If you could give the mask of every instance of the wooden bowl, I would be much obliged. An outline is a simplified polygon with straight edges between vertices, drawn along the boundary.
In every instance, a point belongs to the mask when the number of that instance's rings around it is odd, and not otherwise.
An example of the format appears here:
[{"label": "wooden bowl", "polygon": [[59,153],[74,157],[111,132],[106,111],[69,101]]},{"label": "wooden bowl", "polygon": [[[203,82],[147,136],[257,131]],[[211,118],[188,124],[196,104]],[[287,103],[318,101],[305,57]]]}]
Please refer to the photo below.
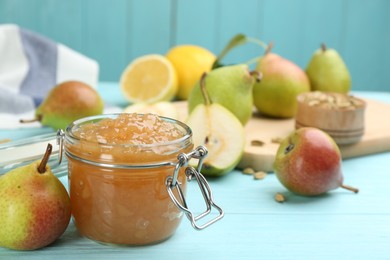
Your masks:
[{"label": "wooden bowl", "polygon": [[326,92],[315,91],[301,94],[297,97],[298,104],[298,108],[295,120],[295,125],[296,129],[303,127],[316,127],[328,133],[335,141],[339,145],[350,144],[358,142],[364,134],[364,115],[366,104],[363,100],[346,94]]}]

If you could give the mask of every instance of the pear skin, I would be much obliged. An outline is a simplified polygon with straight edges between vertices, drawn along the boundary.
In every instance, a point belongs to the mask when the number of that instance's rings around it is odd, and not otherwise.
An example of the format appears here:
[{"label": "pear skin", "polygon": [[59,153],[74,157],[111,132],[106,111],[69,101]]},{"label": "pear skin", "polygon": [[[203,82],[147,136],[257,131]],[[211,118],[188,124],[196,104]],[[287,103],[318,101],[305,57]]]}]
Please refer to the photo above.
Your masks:
[{"label": "pear skin", "polygon": [[[67,81],[58,85],[51,89],[45,99],[36,110],[35,114],[36,120],[40,121],[43,126],[49,126],[56,130],[61,129],[65,129],[69,124],[78,119],[89,116],[98,115],[103,112],[104,105],[103,101],[95,89],[84,83],[79,81]],[[26,120],[20,120],[23,122],[29,122]]]},{"label": "pear skin", "polygon": [[261,72],[263,76],[262,80],[254,85],[253,91],[254,105],[260,113],[266,116],[277,118],[290,118],[296,115],[297,107],[297,101],[296,99],[299,94],[310,91],[310,84],[308,78],[302,69],[292,62],[274,53],[268,52],[261,58],[260,58],[256,69]]},{"label": "pear skin", "polygon": [[324,43],[320,49],[316,50],[308,64],[306,70],[308,76],[311,84],[312,90],[317,91],[321,91],[342,93],[346,94],[350,92],[351,86],[351,77],[347,67],[343,60],[339,54],[335,49],[327,49]]},{"label": "pear skin", "polygon": [[337,145],[329,135],[321,130],[311,127],[304,127],[290,133],[281,143],[277,151],[274,163],[274,167],[275,173],[279,181],[289,190],[293,193],[305,196],[317,196],[325,193],[331,190],[341,187],[357,193],[358,189],[343,184],[344,177],[342,173],[342,160],[340,151]]},{"label": "pear skin", "polygon": [[210,176],[220,176],[226,174],[236,167],[240,160],[243,154],[246,142],[245,131],[243,126],[236,116],[225,107],[217,103],[213,103],[206,87],[208,74],[204,73],[201,78],[200,83],[200,88],[203,99],[203,104],[198,104],[190,114],[186,122],[193,132],[193,141],[195,146],[201,145],[206,147],[208,151],[208,155],[203,163],[202,174]]},{"label": "pear skin", "polygon": [[[253,99],[252,92],[253,86],[259,75],[253,75],[249,70],[247,65],[241,64],[240,65],[236,65],[221,67],[213,70],[209,72],[206,79],[207,91],[212,103],[218,103],[226,108],[238,118],[244,126],[252,116],[253,110]],[[189,97],[188,103],[190,113],[199,104],[203,104],[204,102],[200,87],[200,80],[193,89]]]},{"label": "pear skin", "polygon": [[41,161],[37,161],[31,164],[14,169],[0,177],[0,246],[17,250],[34,250],[49,245],[63,234],[69,223],[71,215],[69,196],[64,186],[52,173],[49,166],[44,166],[44,173],[39,173],[38,169],[41,165]]}]

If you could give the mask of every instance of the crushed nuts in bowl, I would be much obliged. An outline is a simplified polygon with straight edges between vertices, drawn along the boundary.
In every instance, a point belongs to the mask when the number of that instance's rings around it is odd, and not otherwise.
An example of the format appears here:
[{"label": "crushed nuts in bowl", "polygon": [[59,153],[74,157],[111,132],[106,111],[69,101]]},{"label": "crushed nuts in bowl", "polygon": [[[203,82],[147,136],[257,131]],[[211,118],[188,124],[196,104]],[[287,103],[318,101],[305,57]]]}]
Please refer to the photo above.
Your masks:
[{"label": "crushed nuts in bowl", "polygon": [[355,97],[347,94],[328,92],[315,91],[313,92],[303,93],[297,97],[298,104],[298,108],[295,123],[295,128],[308,127],[316,127],[326,132],[340,145],[356,143],[361,139],[364,133],[364,115],[366,104],[364,100]]}]

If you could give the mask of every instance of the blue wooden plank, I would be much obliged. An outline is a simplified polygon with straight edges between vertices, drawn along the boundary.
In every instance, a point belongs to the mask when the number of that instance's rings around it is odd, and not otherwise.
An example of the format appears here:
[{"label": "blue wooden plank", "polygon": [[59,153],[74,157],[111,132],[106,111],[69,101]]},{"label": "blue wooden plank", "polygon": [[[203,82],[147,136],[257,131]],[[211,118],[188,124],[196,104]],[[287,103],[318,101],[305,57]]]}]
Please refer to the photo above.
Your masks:
[{"label": "blue wooden plank", "polygon": [[173,30],[175,30],[175,37],[173,41],[173,45],[184,44],[193,44],[205,47],[206,48],[215,53],[220,50],[217,43],[218,37],[216,33],[217,31],[217,23],[219,18],[217,1],[201,0],[196,1],[184,0],[179,0],[177,3],[176,22],[173,26]]},{"label": "blue wooden plank", "polygon": [[14,23],[22,27],[32,30],[36,30],[40,27],[36,16],[38,6],[36,2],[32,1],[16,0],[12,1],[6,0],[0,0],[0,23]]},{"label": "blue wooden plank", "polygon": [[[386,74],[390,67],[390,1],[384,0],[319,0],[315,1],[301,0],[288,1],[278,0],[245,0],[241,1],[225,0],[166,0],[160,1],[120,0],[116,1],[100,0],[95,1],[87,0],[83,1],[73,0],[66,1],[56,0],[0,0],[0,23],[14,23],[47,36],[98,60],[101,66],[101,80],[117,81],[124,67],[135,57],[149,53],[164,53],[174,44],[195,44],[203,46],[217,54],[232,36],[239,32],[268,41],[275,41],[274,51],[295,62],[301,67],[305,67],[314,50],[324,41],[330,46],[338,50],[350,68],[353,80],[353,89],[390,90]],[[257,46],[250,46],[246,48],[238,49],[227,57],[227,63],[253,56],[258,51]]]},{"label": "blue wooden plank", "polygon": [[66,1],[56,0],[41,0],[37,8],[34,19],[38,22],[38,31],[45,35],[54,41],[61,43],[77,51],[81,51],[83,42],[82,20],[83,12],[81,2],[77,0],[70,0]]},{"label": "blue wooden plank", "polygon": [[[385,73],[383,73],[381,77],[374,82],[369,85],[372,86],[376,86],[378,90],[379,89],[383,91],[387,90],[390,94],[390,81],[389,81],[387,72],[390,70],[390,32],[388,28],[390,27],[390,15],[386,15],[385,22],[386,26],[381,26],[386,29],[385,30],[383,39],[385,48],[383,51],[383,54],[384,64],[378,66],[383,66]],[[390,3],[386,3],[388,4],[387,10],[390,10]],[[368,89],[363,86],[362,85],[361,89]]]},{"label": "blue wooden plank", "polygon": [[129,33],[128,36],[127,43],[129,47],[127,55],[128,61],[142,55],[153,53],[165,54],[169,49],[171,38],[171,25],[173,17],[172,10],[171,0],[154,1],[150,0],[140,1],[132,0],[128,8],[128,14],[127,29]]},{"label": "blue wooden plank", "polygon": [[[236,34],[241,33],[249,37],[256,38],[261,40],[261,35],[263,12],[263,1],[254,0],[236,1],[232,0],[224,1],[220,0],[217,7],[219,17],[217,26],[216,37],[216,42],[218,53],[222,50],[230,39]],[[228,54],[224,60],[225,64],[236,63],[242,63],[256,57],[261,56],[264,52],[265,49],[255,44],[250,43],[243,46],[238,47]]]},{"label": "blue wooden plank", "polygon": [[365,89],[368,90],[383,90],[390,91],[390,82],[388,78],[390,51],[389,32],[390,22],[390,1],[384,0],[369,1],[361,0],[347,0],[346,27],[344,42],[345,46],[345,59],[350,68],[352,79],[352,89],[359,90]]},{"label": "blue wooden plank", "polygon": [[126,54],[126,49],[128,46],[127,38],[128,30],[126,26],[128,17],[127,8],[128,1],[124,0],[111,1],[109,0],[88,0],[83,2],[85,5],[83,9],[84,15],[83,26],[84,24],[83,47],[85,54],[97,60],[100,65],[100,79],[103,80],[119,81],[120,75],[127,63]]},{"label": "blue wooden plank", "polygon": [[301,41],[304,37],[302,28],[304,23],[304,18],[305,0],[287,1],[280,0],[272,1],[268,0],[264,2],[264,18],[263,37],[266,42],[274,41],[274,47],[273,51],[294,62],[302,65],[301,59],[302,61]]},{"label": "blue wooden plank", "polygon": [[63,43],[72,48],[79,50],[81,46],[81,16],[80,1],[74,0],[66,1],[52,0],[28,1],[19,0],[15,1],[0,1],[0,23],[14,23],[22,27],[39,33],[55,41]]},{"label": "blue wooden plank", "polygon": [[320,0],[318,1],[306,1],[304,7],[304,21],[302,25],[303,37],[300,43],[299,50],[302,54],[300,58],[297,62],[301,67],[305,68],[314,52],[315,51],[320,48],[321,43],[325,43],[330,48],[338,50],[342,55],[344,50],[343,39],[345,31],[344,20],[345,14],[345,2],[337,0]]}]

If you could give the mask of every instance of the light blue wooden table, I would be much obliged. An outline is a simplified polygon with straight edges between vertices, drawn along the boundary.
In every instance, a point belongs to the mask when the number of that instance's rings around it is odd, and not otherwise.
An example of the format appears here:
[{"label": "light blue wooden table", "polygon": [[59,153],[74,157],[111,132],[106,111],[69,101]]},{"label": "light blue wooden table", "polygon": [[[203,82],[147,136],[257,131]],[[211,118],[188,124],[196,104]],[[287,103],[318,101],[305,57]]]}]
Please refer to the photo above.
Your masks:
[{"label": "light blue wooden table", "polygon": [[[174,236],[161,244],[139,247],[112,247],[99,244],[79,236],[72,222],[62,237],[52,245],[37,251],[21,252],[4,249],[0,249],[0,259],[122,259],[286,259],[390,259],[390,152],[383,153],[343,161],[343,168],[345,183],[358,187],[360,192],[355,194],[342,189],[335,190],[323,196],[312,198],[300,197],[287,192],[272,173],[263,180],[257,180],[236,170],[223,177],[210,180],[216,202],[222,206],[226,214],[221,221],[202,231],[195,231],[185,218]],[[115,84],[104,83],[99,86],[104,98],[109,103],[123,106],[127,104],[121,97]],[[192,183],[189,188],[188,196],[191,207],[203,210],[201,199],[195,191],[196,184]],[[378,99],[390,103],[390,93],[359,92],[359,95]],[[29,135],[28,131],[0,131],[0,138],[7,136],[16,137]],[[284,204],[278,203],[274,200],[275,192],[282,192],[288,200]],[[390,114],[385,114],[383,120],[390,120]],[[67,178],[62,176],[62,181],[67,185]],[[42,133],[49,129],[40,129]]]}]

